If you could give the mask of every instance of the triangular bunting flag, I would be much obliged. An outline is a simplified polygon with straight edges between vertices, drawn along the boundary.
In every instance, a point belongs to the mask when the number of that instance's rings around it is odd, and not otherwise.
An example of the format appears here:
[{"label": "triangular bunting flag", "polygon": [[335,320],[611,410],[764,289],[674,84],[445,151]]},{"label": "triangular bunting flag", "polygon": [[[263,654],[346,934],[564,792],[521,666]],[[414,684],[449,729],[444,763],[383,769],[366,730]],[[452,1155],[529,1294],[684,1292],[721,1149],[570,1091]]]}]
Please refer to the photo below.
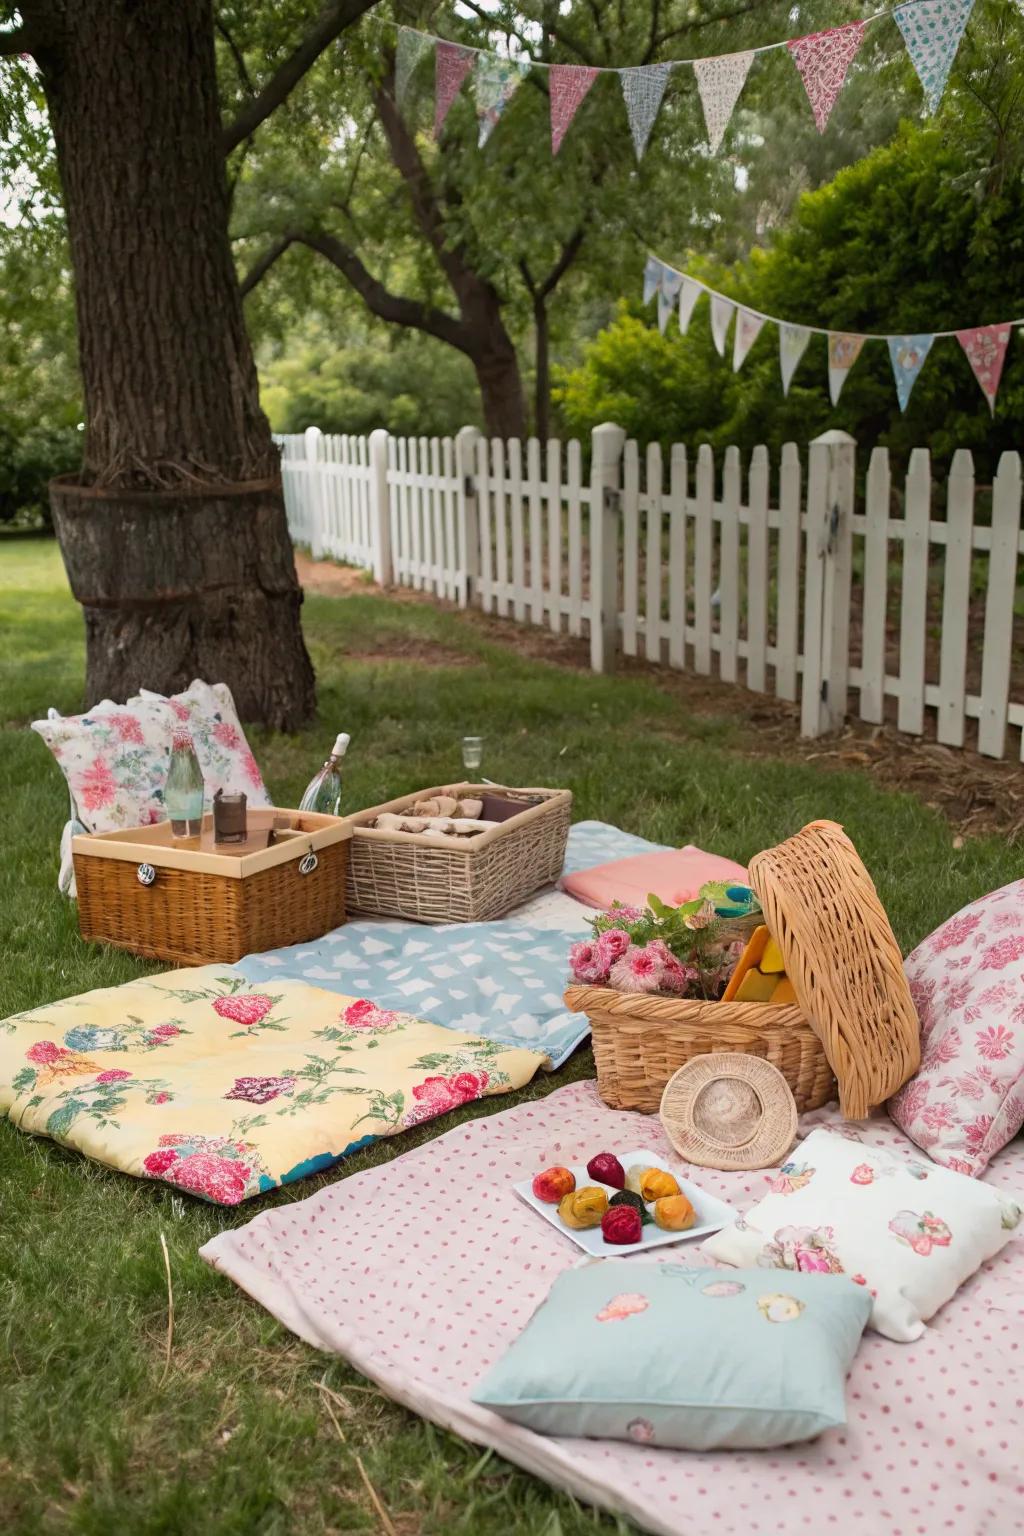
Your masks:
[{"label": "triangular bunting flag", "polygon": [[1004,323],[960,331],[956,334],[989,405],[990,411],[994,416],[994,406],[1012,328]]},{"label": "triangular bunting flag", "polygon": [[934,334],[917,334],[904,336],[889,336],[888,344],[901,412],[905,411],[914,384],[934,341]]},{"label": "triangular bunting flag", "polygon": [[726,335],[735,306],[731,301],[719,294],[711,293],[711,324],[712,338],[716,349],[720,356],[724,356]]},{"label": "triangular bunting flag", "polygon": [[828,361],[830,397],[833,408],[837,405],[846,377],[859,356],[865,340],[864,336],[848,333],[831,333],[828,338]]},{"label": "triangular bunting flag", "polygon": [[930,112],[934,113],[940,104],[952,63],[967,25],[974,0],[918,0],[918,2],[897,8],[894,16],[902,34],[912,62],[925,92]]},{"label": "triangular bunting flag", "polygon": [[763,327],[765,318],[741,307],[738,310],[734,336],[733,361],[734,371],[738,371]]},{"label": "triangular bunting flag", "polygon": [[[791,40],[786,45],[803,80],[819,133],[823,132],[845,79],[849,65],[860,46],[865,28],[864,21],[857,21],[840,27]],[[947,0],[934,0],[943,5]]]},{"label": "triangular bunting flag", "polygon": [[693,61],[693,65],[706,124],[710,150],[715,153],[719,149],[737,100],[749,72],[754,56],[753,50]]},{"label": "triangular bunting flag", "polygon": [[600,72],[597,68],[562,65],[552,65],[549,70],[549,86],[552,154],[557,155],[564,137],[578,110]]},{"label": "triangular bunting flag", "polygon": [[659,330],[664,334],[670,316],[675,306],[676,298],[680,291],[683,280],[682,276],[671,269],[663,267],[658,296],[658,318]]},{"label": "triangular bunting flag", "polygon": [[659,290],[663,268],[662,263],[655,257],[649,256],[646,262],[644,272],[643,303],[646,306]]},{"label": "triangular bunting flag", "polygon": [[413,73],[421,60],[434,47],[434,38],[410,28],[399,27],[395,67],[395,101],[400,110],[403,107],[407,96]]},{"label": "triangular bunting flag", "polygon": [[530,67],[530,61],[523,59],[511,59],[491,53],[482,53],[477,56],[474,83],[479,125],[478,144],[483,148],[513,95]]},{"label": "triangular bunting flag", "polygon": [[457,94],[477,55],[474,50],[440,40],[436,44],[436,70],[434,135],[439,138],[445,120]]},{"label": "triangular bunting flag", "polygon": [[780,337],[780,368],[784,395],[787,395],[793,375],[808,345],[810,334],[809,328],[796,325],[781,323],[779,327]]},{"label": "triangular bunting flag", "polygon": [[642,158],[662,101],[672,67],[670,61],[656,64],[619,70],[623,96],[638,160]]},{"label": "triangular bunting flag", "polygon": [[686,335],[696,302],[704,291],[700,284],[688,277],[683,277],[679,298],[679,326],[682,334]]}]

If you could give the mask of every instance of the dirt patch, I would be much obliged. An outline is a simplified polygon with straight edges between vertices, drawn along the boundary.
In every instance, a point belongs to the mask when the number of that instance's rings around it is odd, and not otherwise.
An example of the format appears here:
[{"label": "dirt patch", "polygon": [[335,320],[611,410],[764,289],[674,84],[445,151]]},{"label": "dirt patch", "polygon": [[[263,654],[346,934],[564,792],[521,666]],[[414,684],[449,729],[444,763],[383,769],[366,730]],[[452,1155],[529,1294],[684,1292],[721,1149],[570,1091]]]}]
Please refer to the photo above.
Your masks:
[{"label": "dirt patch", "polygon": [[[739,728],[743,754],[753,758],[767,756],[814,763],[824,769],[867,771],[886,787],[909,792],[945,816],[955,831],[955,841],[967,836],[1000,835],[1012,842],[1024,840],[1024,764],[986,759],[969,750],[952,749],[925,738],[910,737],[891,727],[851,721],[839,733],[811,740],[799,737],[799,707],[716,679],[673,670],[638,659],[618,657],[618,675],[641,677],[677,701],[688,716],[724,720]],[[468,609],[460,614],[475,634],[521,655],[575,670],[589,670],[589,641]],[[306,589],[346,595],[356,592],[381,592],[356,570],[315,563],[297,554],[296,565]],[[404,636],[385,652],[353,659],[390,660],[398,656],[430,666],[473,665],[475,659],[429,641],[415,642]],[[398,588],[387,597],[459,610],[426,594]]]}]

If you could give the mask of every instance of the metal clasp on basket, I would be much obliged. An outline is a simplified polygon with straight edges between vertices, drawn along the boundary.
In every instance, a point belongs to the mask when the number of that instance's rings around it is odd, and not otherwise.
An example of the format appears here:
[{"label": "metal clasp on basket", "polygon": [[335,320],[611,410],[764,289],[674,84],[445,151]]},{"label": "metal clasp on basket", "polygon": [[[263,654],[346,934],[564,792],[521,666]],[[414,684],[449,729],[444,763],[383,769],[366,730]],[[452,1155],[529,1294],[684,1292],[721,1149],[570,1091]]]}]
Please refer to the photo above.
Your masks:
[{"label": "metal clasp on basket", "polygon": [[137,869],[137,878],[140,884],[147,887],[153,885],[156,879],[156,869],[151,863],[141,863]]},{"label": "metal clasp on basket", "polygon": [[318,858],[316,853],[311,848],[303,857],[299,863],[298,867],[300,874],[307,875],[313,872],[318,866]]}]

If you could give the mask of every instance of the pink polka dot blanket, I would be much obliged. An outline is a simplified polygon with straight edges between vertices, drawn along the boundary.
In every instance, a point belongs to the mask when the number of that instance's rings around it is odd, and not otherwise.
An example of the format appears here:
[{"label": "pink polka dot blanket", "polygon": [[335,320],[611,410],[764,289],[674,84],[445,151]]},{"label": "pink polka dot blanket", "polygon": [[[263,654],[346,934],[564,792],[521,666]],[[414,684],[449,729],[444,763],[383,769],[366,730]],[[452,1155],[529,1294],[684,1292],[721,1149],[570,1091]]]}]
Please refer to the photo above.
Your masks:
[{"label": "pink polka dot blanket", "polygon": [[[792,1536],[800,1533],[1010,1536],[1024,1531],[1024,1480],[1019,1453],[1024,1374],[1024,1244],[1015,1238],[958,1290],[915,1343],[899,1344],[866,1332],[847,1383],[847,1424],[806,1443],[768,1452],[656,1450],[651,1444],[541,1436],[471,1402],[476,1385],[522,1330],[558,1275],[578,1261],[576,1249],[511,1192],[512,1183],[552,1164],[580,1164],[600,1149],[647,1147],[679,1165],[654,1118],[608,1110],[591,1083],[579,1083],[454,1129],[394,1161],[343,1179],[303,1201],[263,1212],[242,1228],[219,1234],[201,1254],[309,1344],[341,1355],[398,1402],[592,1504],[626,1515],[644,1530],[672,1536]],[[834,1107],[803,1117],[802,1135],[820,1126],[855,1135],[869,1148],[919,1158],[918,1150],[885,1118],[847,1128]],[[683,1166],[684,1174],[744,1212],[762,1198],[778,1171],[730,1174]],[[984,1181],[1010,1194],[1024,1185],[1024,1143],[1017,1141],[994,1158]],[[663,1249],[664,1262],[701,1267],[710,1262],[699,1243]],[[470,1223],[452,1215],[469,1208],[482,1214]]]}]

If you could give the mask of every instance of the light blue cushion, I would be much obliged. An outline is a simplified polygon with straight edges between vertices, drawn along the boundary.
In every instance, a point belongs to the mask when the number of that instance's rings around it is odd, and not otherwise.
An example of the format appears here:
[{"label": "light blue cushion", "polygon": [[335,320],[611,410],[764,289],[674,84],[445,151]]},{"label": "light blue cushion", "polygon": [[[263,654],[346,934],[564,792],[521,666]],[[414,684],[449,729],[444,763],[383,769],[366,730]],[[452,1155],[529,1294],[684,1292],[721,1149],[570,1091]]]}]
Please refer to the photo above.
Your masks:
[{"label": "light blue cushion", "polygon": [[609,1258],[561,1274],[527,1327],[474,1393],[473,1401],[540,1433],[630,1440],[679,1449],[768,1448],[812,1438],[824,1430],[845,1423],[845,1379],[872,1307],[869,1293],[846,1276],[814,1273],[692,1268]]}]

